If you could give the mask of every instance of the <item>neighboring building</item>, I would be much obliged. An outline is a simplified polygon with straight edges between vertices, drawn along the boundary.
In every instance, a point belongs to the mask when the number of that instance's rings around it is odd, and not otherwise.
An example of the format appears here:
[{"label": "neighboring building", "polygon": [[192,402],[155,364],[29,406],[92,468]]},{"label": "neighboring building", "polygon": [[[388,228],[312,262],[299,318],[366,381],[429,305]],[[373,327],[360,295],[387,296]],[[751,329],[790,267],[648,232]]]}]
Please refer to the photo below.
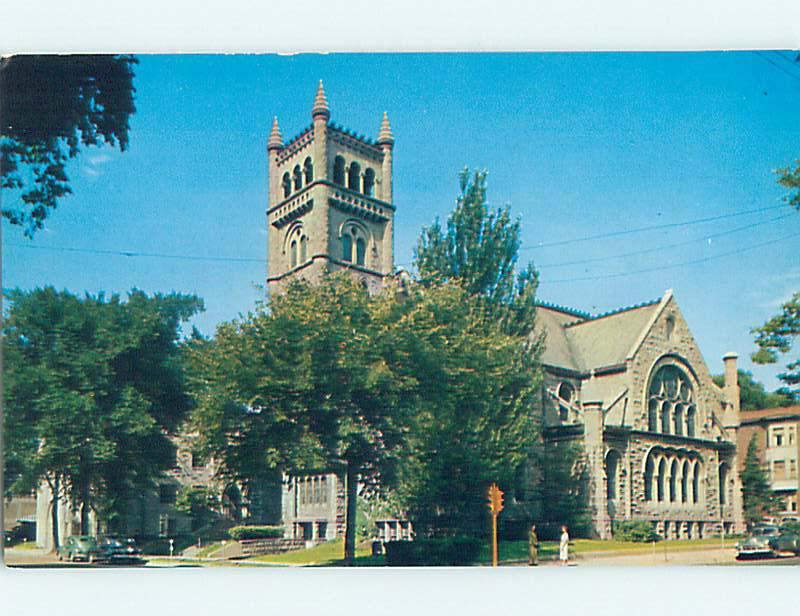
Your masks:
[{"label": "neighboring building", "polygon": [[612,521],[647,520],[667,539],[704,537],[712,533],[742,531],[743,523],[736,443],[739,424],[739,395],[735,354],[725,355],[725,387],[717,387],[670,290],[660,300],[596,316],[556,306],[541,305],[537,312],[540,330],[547,336],[543,360],[545,377],[541,401],[535,411],[542,421],[544,439],[552,442],[575,441],[583,445],[588,466],[591,514],[595,533],[602,538],[611,537]]},{"label": "neighboring building", "polygon": [[783,509],[779,515],[797,517],[799,513],[800,477],[798,466],[800,459],[800,404],[795,406],[741,411],[741,426],[738,444],[740,455],[739,464],[742,469],[751,439],[756,439],[759,458],[767,471],[772,490],[782,499]]}]

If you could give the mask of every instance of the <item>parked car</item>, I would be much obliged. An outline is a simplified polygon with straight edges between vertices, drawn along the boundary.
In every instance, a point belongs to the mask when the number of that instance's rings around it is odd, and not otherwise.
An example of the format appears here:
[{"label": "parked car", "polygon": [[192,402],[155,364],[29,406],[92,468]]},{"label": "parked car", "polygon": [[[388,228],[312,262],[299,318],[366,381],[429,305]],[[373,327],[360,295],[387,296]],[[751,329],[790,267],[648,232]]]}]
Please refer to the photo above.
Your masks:
[{"label": "parked car", "polygon": [[57,556],[59,560],[65,560],[74,561],[83,560],[92,563],[103,559],[103,554],[95,537],[84,535],[73,536],[67,537],[63,544],[58,547]]},{"label": "parked car", "polygon": [[737,559],[764,557],[773,557],[782,552],[792,552],[800,555],[800,537],[785,527],[773,525],[762,524],[754,527],[748,537],[743,541],[737,543]]},{"label": "parked car", "polygon": [[99,547],[103,554],[103,560],[111,564],[143,564],[142,552],[136,544],[134,539],[122,539],[115,536],[101,536],[99,539]]}]

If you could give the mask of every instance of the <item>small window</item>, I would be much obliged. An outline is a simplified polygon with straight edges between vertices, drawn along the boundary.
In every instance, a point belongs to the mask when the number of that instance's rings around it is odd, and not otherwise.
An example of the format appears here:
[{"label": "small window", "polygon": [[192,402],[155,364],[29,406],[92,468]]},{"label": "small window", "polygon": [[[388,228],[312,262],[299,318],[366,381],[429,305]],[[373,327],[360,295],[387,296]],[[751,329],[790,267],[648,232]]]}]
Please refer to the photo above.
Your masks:
[{"label": "small window", "polygon": [[665,332],[667,340],[671,340],[674,331],[675,325],[675,318],[671,315],[666,319],[665,328]]},{"label": "small window", "polygon": [[775,447],[782,447],[784,440],[784,433],[783,428],[775,428],[773,431],[773,443]]},{"label": "small window", "polygon": [[303,179],[301,170],[299,165],[295,165],[293,173],[294,179],[294,191],[298,191],[302,188],[303,184]]},{"label": "small window", "polygon": [[371,168],[367,168],[364,174],[364,178],[363,193],[368,196],[373,196],[374,191],[375,177],[375,171]]},{"label": "small window", "polygon": [[360,191],[360,184],[361,180],[360,173],[360,165],[354,161],[350,166],[348,174],[348,188],[354,191]]},{"label": "small window", "polygon": [[342,259],[347,262],[352,262],[352,237],[349,232],[345,232],[342,237]]},{"label": "small window", "polygon": [[314,178],[313,169],[313,164],[311,158],[307,157],[305,160],[304,165],[305,185],[307,186],[312,183]]},{"label": "small window", "polygon": [[344,186],[345,182],[345,162],[344,158],[340,156],[336,156],[334,160],[333,175],[333,181],[336,185]]},{"label": "small window", "polygon": [[562,421],[569,421],[570,409],[575,393],[574,387],[570,383],[564,382],[559,385],[557,392],[559,400],[559,419]]},{"label": "small window", "polygon": [[284,173],[282,182],[283,188],[283,194],[284,198],[288,198],[291,194],[291,180],[288,172]]}]

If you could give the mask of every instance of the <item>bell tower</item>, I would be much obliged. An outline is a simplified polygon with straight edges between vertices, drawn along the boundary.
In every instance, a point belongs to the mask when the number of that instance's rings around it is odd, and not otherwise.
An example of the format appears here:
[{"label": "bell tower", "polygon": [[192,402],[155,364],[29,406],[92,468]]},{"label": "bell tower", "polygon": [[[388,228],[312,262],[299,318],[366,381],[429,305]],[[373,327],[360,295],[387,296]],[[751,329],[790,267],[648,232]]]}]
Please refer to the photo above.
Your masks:
[{"label": "bell tower", "polygon": [[330,122],[330,110],[321,80],[311,109],[312,123],[284,145],[277,118],[275,117],[267,146],[269,165],[269,202],[267,212],[268,238],[268,286],[270,293],[279,292],[288,280],[298,276],[313,281],[325,271],[348,270],[365,282],[371,291],[379,291],[385,278],[393,273],[393,236],[392,159],[394,140],[388,118],[384,113],[377,140],[373,140]]}]

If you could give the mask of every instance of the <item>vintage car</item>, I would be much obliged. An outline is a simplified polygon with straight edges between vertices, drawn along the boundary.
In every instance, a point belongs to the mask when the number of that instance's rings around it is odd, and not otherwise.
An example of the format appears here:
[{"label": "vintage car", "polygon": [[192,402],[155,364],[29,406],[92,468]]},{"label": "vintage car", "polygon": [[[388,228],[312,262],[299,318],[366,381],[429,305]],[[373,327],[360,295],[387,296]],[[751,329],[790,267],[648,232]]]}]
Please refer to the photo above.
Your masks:
[{"label": "vintage car", "polygon": [[800,537],[786,527],[773,525],[762,524],[754,527],[748,537],[737,544],[737,559],[764,557],[774,557],[780,553],[791,552],[795,554],[800,554]]},{"label": "vintage car", "polygon": [[104,535],[99,538],[99,546],[102,553],[102,560],[110,564],[143,564],[142,553],[133,539],[123,539],[113,536]]},{"label": "vintage car", "polygon": [[101,550],[95,537],[86,535],[69,536],[57,550],[57,556],[58,560],[68,560],[74,562],[80,560],[86,561],[90,563],[103,560],[103,551]]}]

